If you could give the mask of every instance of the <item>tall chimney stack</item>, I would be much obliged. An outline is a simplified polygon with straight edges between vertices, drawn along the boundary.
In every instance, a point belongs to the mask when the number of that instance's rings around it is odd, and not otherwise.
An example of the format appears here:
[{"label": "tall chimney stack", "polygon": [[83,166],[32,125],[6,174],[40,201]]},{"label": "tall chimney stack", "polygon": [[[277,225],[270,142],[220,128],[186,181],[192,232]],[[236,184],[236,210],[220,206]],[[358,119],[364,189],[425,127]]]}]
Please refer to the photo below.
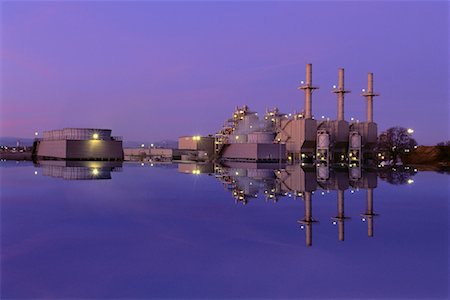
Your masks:
[{"label": "tall chimney stack", "polygon": [[373,97],[378,96],[380,95],[373,92],[373,73],[368,73],[368,81],[367,90],[361,95],[367,98],[367,122],[373,122]]},{"label": "tall chimney stack", "polygon": [[312,84],[312,64],[307,64],[306,67],[306,80],[305,84],[303,84],[298,88],[305,91],[305,118],[307,119],[311,119],[312,117],[312,90],[317,89],[319,88],[317,87],[313,87]]},{"label": "tall chimney stack", "polygon": [[338,101],[337,114],[337,120],[339,121],[343,121],[344,119],[344,95],[345,93],[349,93],[350,91],[345,90],[344,83],[344,69],[339,67],[338,72],[338,84],[337,88],[335,88],[332,92],[337,94]]}]

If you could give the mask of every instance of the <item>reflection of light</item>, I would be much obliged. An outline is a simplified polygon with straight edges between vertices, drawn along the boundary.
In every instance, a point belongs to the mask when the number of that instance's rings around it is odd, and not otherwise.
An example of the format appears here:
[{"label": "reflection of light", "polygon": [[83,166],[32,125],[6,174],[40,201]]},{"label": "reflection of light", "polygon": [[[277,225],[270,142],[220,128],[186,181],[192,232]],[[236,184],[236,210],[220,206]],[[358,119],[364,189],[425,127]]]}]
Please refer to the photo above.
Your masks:
[{"label": "reflection of light", "polygon": [[92,174],[94,175],[98,175],[99,174],[99,170],[95,168],[92,170]]},{"label": "reflection of light", "polygon": [[410,134],[414,133],[414,130],[412,128],[408,128],[407,131],[408,134]]},{"label": "reflection of light", "polygon": [[409,179],[408,178],[407,183],[410,184],[414,183],[414,180],[413,179]]},{"label": "reflection of light", "polygon": [[98,139],[99,138],[99,134],[98,133],[94,133],[93,135],[93,139]]},{"label": "reflection of light", "polygon": [[34,175],[37,175],[39,173],[36,171],[34,171]]}]

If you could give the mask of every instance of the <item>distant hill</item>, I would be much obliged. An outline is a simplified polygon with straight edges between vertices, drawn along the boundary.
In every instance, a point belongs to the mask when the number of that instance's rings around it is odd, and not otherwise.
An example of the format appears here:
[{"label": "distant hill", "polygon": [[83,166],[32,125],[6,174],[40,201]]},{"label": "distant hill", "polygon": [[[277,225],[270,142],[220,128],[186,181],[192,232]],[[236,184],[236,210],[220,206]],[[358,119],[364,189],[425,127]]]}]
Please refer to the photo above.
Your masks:
[{"label": "distant hill", "polygon": [[29,138],[11,137],[0,137],[0,145],[8,146],[12,146],[11,147],[18,145],[17,144],[18,139],[20,141],[20,145],[27,146],[32,146],[34,140],[33,138]]}]

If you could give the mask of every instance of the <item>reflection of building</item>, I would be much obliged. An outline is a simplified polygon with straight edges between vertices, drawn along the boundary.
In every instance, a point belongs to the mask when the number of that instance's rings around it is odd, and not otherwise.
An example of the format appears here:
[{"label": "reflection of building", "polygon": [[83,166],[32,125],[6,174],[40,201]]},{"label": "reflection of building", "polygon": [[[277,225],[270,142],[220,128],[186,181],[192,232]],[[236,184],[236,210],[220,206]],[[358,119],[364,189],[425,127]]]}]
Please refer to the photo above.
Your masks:
[{"label": "reflection of building", "polygon": [[37,163],[38,167],[42,168],[42,173],[44,176],[48,176],[70,180],[83,180],[106,179],[111,179],[111,172],[120,171],[122,167],[122,162],[106,161],[73,161],[51,160],[38,160]]},{"label": "reflection of building", "polygon": [[[313,217],[313,195],[318,190],[323,190],[322,195],[331,191],[336,191],[337,207],[337,213],[331,216],[332,224],[338,227],[338,241],[344,241],[345,237],[344,223],[349,217],[344,213],[345,190],[352,188],[367,190],[367,209],[363,217],[363,221],[368,223],[368,235],[373,237],[373,191],[377,186],[377,173],[363,171],[358,167],[359,172],[355,173],[344,168],[323,170],[323,166],[313,167],[307,167],[299,165],[289,165],[273,163],[260,163],[226,162],[226,164],[212,166],[209,171],[213,169],[217,178],[229,189],[236,202],[247,204],[250,199],[257,199],[261,194],[266,199],[276,202],[283,197],[303,198],[304,216],[298,221],[301,229],[305,231],[306,246],[312,246],[313,226],[316,221]],[[194,165],[188,169],[187,165],[180,165],[179,170],[186,173],[197,174],[198,165]]]},{"label": "reflection of building", "polygon": [[214,166],[213,164],[201,163],[182,163],[178,164],[178,172],[182,173],[191,174],[210,174],[214,173]]},{"label": "reflection of building", "polygon": [[123,160],[123,151],[121,138],[111,136],[111,130],[105,129],[66,128],[62,130],[44,131],[43,138],[36,141],[33,150],[34,155],[39,159],[52,159],[75,160],[109,160],[107,161]]}]

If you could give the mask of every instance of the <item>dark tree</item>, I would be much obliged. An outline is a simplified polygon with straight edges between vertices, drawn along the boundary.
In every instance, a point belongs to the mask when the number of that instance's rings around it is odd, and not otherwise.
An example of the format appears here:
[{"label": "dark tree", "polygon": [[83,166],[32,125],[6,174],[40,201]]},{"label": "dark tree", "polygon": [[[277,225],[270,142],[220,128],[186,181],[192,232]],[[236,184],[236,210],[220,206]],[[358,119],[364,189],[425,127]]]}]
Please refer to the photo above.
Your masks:
[{"label": "dark tree", "polygon": [[450,162],[450,141],[445,141],[447,142],[441,142],[436,145],[438,150],[439,150],[438,159],[439,161],[444,162]]},{"label": "dark tree", "polygon": [[390,128],[385,132],[381,133],[378,138],[377,149],[378,152],[383,154],[387,158],[392,159],[394,163],[400,158],[400,159],[414,150],[417,143],[414,138],[411,137],[411,135],[406,128],[401,127],[397,127],[399,126]]}]

